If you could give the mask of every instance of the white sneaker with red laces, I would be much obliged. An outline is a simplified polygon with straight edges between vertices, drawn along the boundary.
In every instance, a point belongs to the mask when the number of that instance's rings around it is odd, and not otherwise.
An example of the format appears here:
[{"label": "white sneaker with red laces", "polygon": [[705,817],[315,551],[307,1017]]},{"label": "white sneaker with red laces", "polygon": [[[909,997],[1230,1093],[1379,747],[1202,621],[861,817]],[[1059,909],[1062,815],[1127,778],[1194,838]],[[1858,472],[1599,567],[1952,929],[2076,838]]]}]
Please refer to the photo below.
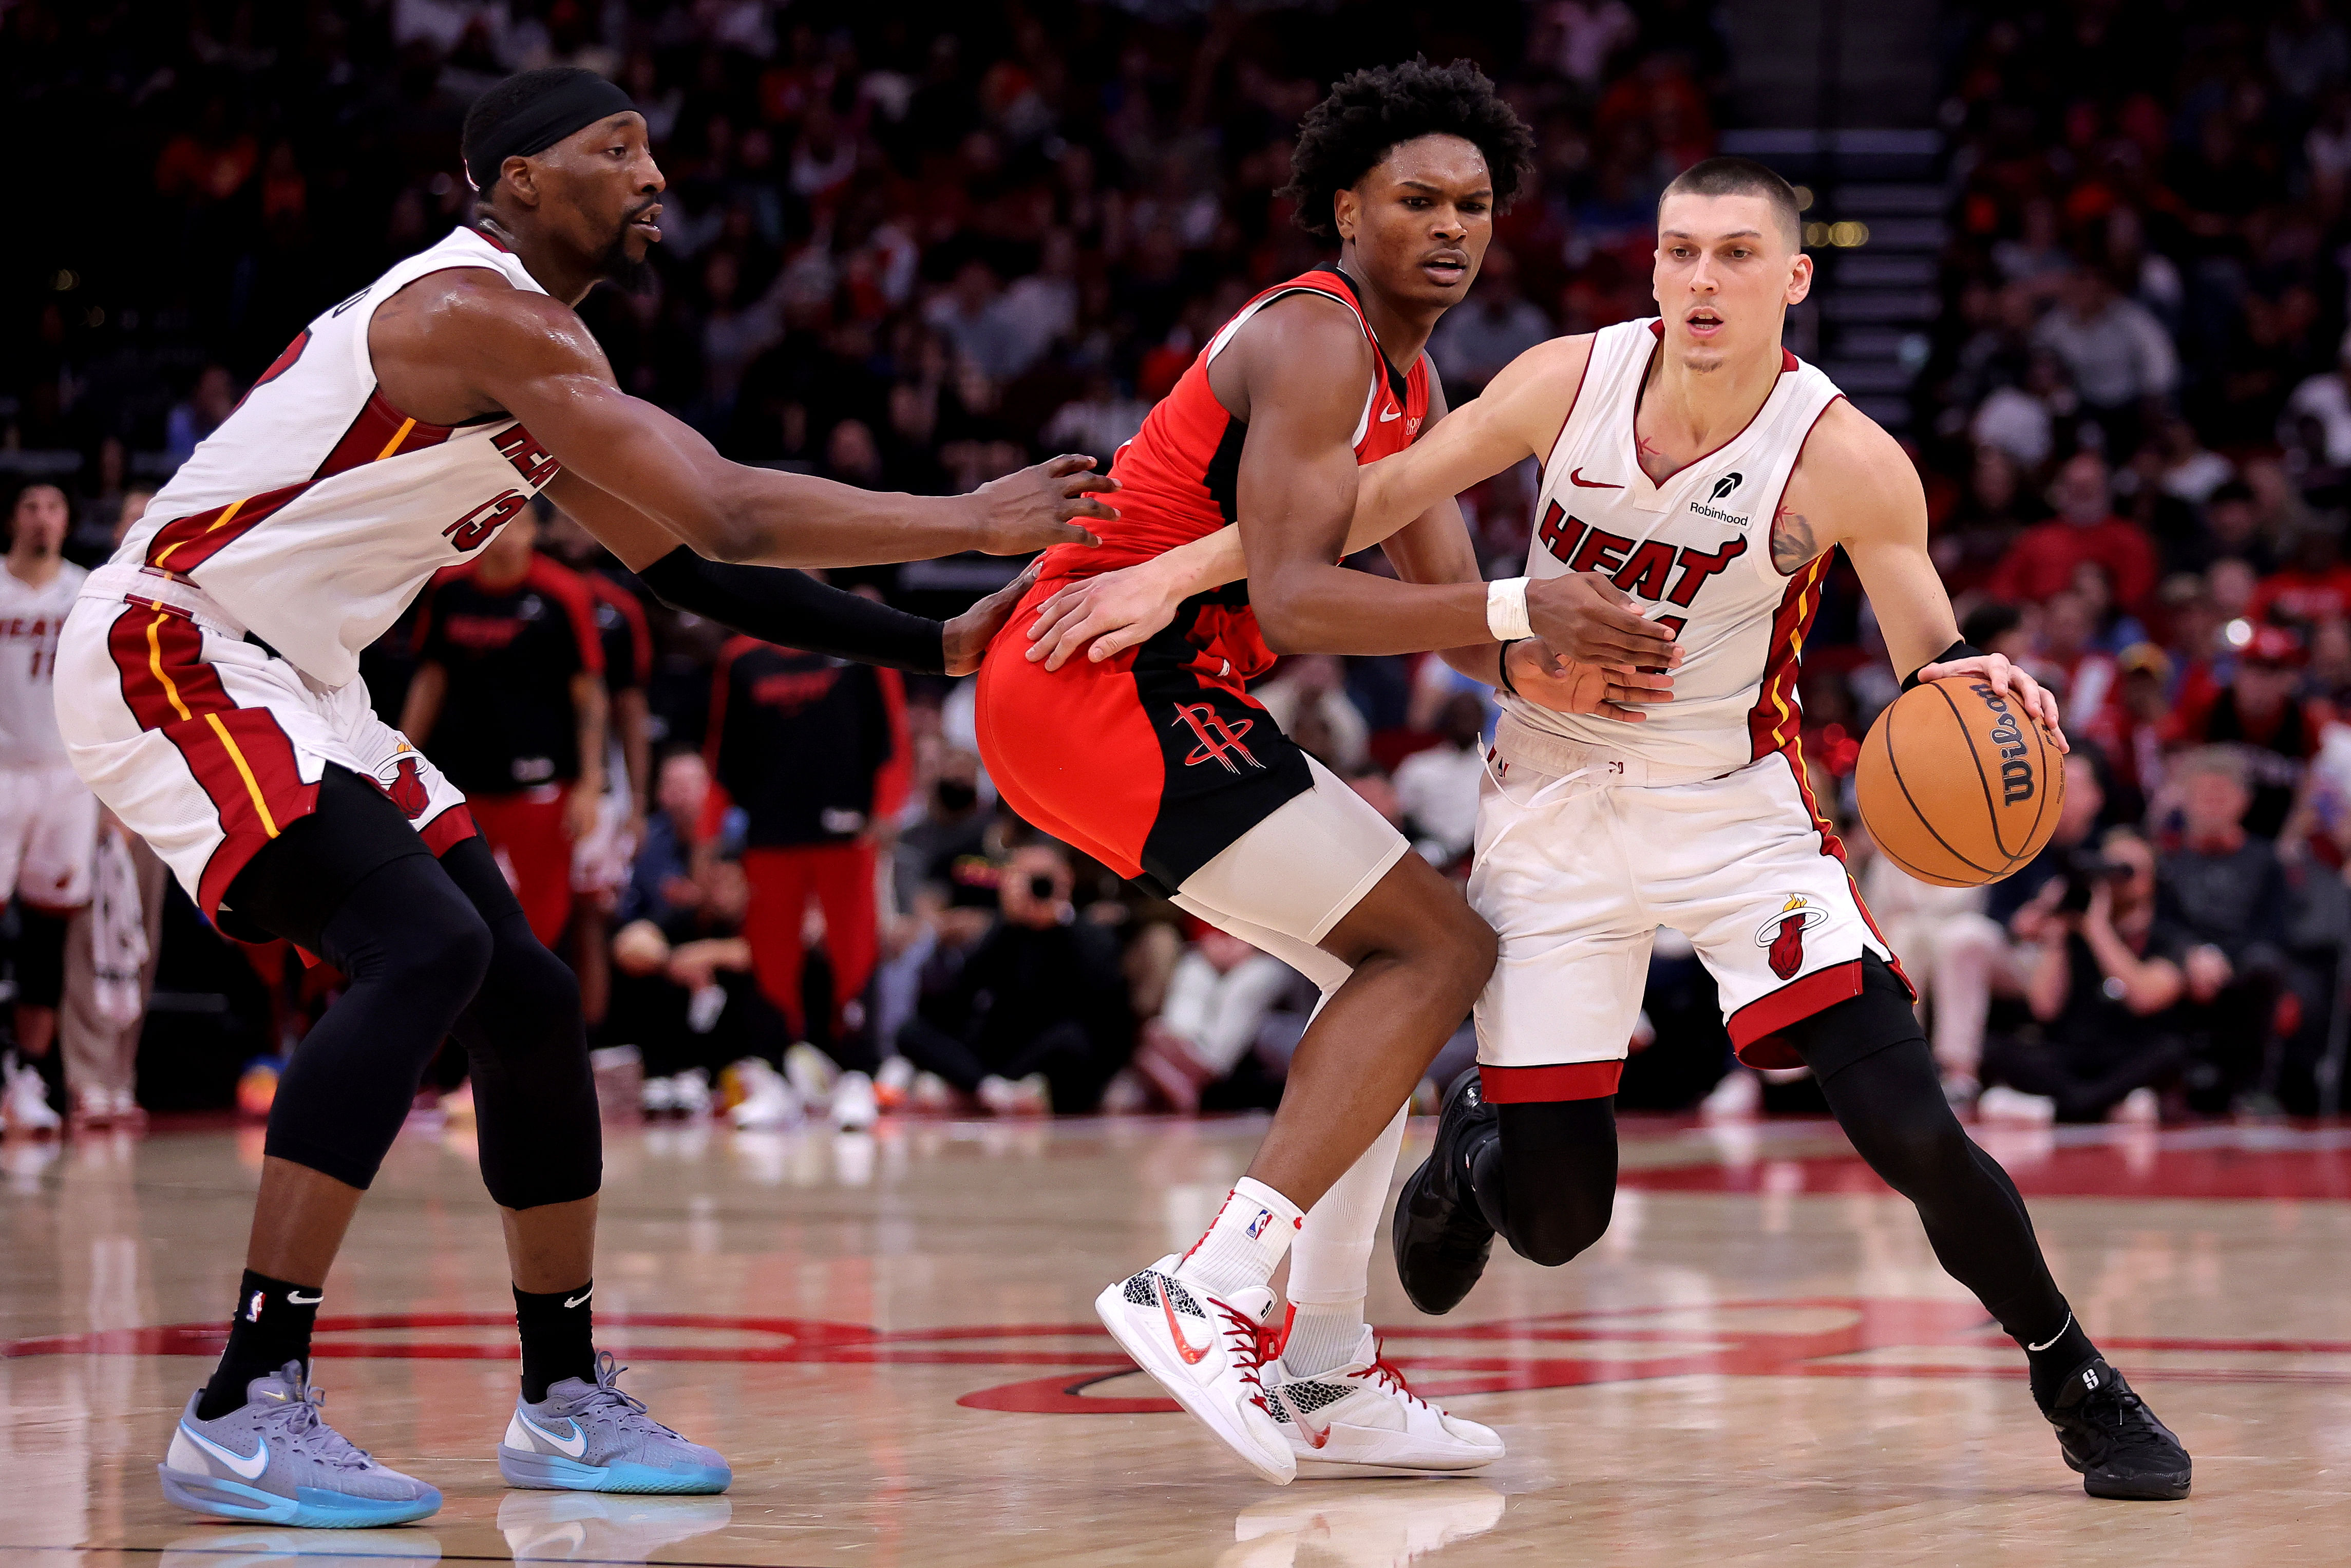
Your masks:
[{"label": "white sneaker with red laces", "polygon": [[1096,1300],[1096,1311],[1120,1346],[1188,1412],[1202,1421],[1238,1456],[1270,1482],[1288,1485],[1297,1472],[1290,1445],[1269,1407],[1260,1381],[1263,1350],[1260,1334],[1274,1301],[1271,1291],[1259,1286],[1240,1291],[1228,1300],[1217,1298],[1176,1277],[1176,1254],[1107,1288]]},{"label": "white sneaker with red laces", "polygon": [[1409,1476],[1473,1470],[1503,1458],[1502,1438],[1491,1429],[1453,1415],[1411,1393],[1402,1375],[1384,1360],[1374,1333],[1366,1326],[1353,1359],[1339,1368],[1310,1375],[1292,1375],[1277,1361],[1269,1368],[1267,1399],[1293,1452],[1300,1477]]}]

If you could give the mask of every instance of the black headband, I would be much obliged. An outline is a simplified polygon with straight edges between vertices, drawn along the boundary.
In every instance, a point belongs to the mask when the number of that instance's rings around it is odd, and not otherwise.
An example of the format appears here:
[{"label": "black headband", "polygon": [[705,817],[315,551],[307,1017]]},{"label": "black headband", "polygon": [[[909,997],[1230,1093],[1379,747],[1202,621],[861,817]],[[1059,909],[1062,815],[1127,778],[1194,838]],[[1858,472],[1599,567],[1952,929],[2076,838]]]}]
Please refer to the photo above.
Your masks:
[{"label": "black headband", "polygon": [[583,128],[617,114],[634,111],[634,105],[624,89],[591,71],[563,72],[540,91],[486,118],[483,124],[468,124],[464,152],[467,174],[475,190],[486,195],[498,179],[505,161],[509,157],[536,155]]}]

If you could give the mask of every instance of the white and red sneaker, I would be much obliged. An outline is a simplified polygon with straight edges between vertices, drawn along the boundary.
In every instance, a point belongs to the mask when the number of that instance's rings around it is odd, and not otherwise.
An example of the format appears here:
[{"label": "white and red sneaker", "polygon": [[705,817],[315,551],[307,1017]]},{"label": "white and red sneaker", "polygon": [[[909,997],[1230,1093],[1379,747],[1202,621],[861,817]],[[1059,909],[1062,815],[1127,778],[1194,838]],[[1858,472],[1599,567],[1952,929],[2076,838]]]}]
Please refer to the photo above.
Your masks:
[{"label": "white and red sneaker", "polygon": [[1291,1375],[1277,1360],[1267,1376],[1267,1400],[1290,1445],[1299,1475],[1306,1477],[1412,1476],[1468,1471],[1491,1463],[1504,1457],[1503,1440],[1491,1429],[1453,1415],[1413,1394],[1400,1373],[1385,1361],[1373,1329],[1365,1327],[1354,1358],[1339,1368],[1310,1375]]},{"label": "white and red sneaker", "polygon": [[1258,1286],[1220,1300],[1175,1277],[1179,1258],[1173,1254],[1102,1291],[1095,1309],[1113,1336],[1140,1367],[1265,1479],[1287,1485],[1297,1474],[1290,1444],[1268,1404],[1260,1380],[1263,1355],[1262,1329],[1275,1301],[1271,1291]]}]

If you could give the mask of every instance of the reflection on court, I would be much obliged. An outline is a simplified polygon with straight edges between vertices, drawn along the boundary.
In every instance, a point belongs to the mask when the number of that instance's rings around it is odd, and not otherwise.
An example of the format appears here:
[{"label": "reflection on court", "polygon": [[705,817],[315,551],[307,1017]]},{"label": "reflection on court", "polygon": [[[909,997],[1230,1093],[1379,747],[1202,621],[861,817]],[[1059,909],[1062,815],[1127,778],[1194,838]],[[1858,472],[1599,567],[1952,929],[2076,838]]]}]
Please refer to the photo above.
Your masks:
[{"label": "reflection on court", "polygon": [[1415,1384],[1506,1436],[1510,1457],[1469,1479],[1259,1484],[1127,1367],[1087,1310],[1102,1282],[1195,1235],[1259,1135],[1255,1123],[1088,1122],[1049,1124],[887,1124],[873,1136],[678,1128],[611,1134],[598,1299],[601,1336],[666,1417],[734,1458],[737,1485],[723,1499],[614,1498],[506,1490],[493,1462],[516,1368],[496,1222],[461,1139],[404,1137],[363,1209],[323,1308],[317,1375],[353,1439],[444,1490],[444,1512],[414,1529],[329,1534],[204,1524],[162,1503],[152,1470],[175,1411],[217,1348],[260,1155],[256,1137],[212,1129],[0,1148],[0,1563],[357,1567],[492,1560],[664,1564],[1464,1564],[1533,1561],[1625,1564],[2336,1562],[2351,1517],[2338,1478],[2351,1463],[2351,1330],[2340,1312],[2351,1268],[2351,1131],[2302,1128],[2046,1132],[1991,1143],[2030,1196],[2055,1270],[2093,1333],[2196,1450],[2197,1495],[2186,1504],[2105,1505],[2084,1498],[2024,1394],[2017,1354],[1937,1266],[1907,1207],[1877,1186],[1827,1124],[1631,1124],[1615,1227],[1589,1256],[1552,1272],[1505,1257],[1455,1315],[1422,1319],[1376,1270],[1372,1312]]}]

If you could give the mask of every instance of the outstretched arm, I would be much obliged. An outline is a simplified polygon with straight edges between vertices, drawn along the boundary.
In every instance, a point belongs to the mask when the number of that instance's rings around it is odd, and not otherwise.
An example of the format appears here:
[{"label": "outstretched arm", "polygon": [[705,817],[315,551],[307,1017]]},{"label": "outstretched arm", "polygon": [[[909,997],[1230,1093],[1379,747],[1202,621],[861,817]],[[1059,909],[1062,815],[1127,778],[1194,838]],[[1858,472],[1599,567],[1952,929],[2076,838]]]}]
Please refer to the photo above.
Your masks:
[{"label": "outstretched arm", "polygon": [[809,476],[785,474],[732,464],[683,421],[619,390],[606,359],[578,315],[554,298],[514,288],[494,272],[464,269],[428,275],[382,304],[370,327],[370,347],[381,385],[395,405],[442,423],[488,413],[511,413],[577,481],[612,496],[706,558],[791,566],[878,564],[975,549],[996,554],[1026,553],[1056,542],[1096,542],[1073,518],[1113,518],[1116,512],[1087,493],[1115,488],[1115,482],[1090,472],[1092,459],[1067,456],[995,481],[965,497],[925,497],[870,492]]},{"label": "outstretched arm", "polygon": [[2065,749],[2056,698],[2001,654],[1975,653],[1937,663],[1945,653],[1963,647],[1949,600],[1928,550],[1928,520],[1923,490],[1907,455],[1891,435],[1842,400],[1823,413],[1806,444],[1772,523],[1771,548],[1774,567],[1791,576],[1824,550],[1843,544],[1863,582],[1897,674],[1921,681],[1978,675],[2002,694],[2013,694]]}]

